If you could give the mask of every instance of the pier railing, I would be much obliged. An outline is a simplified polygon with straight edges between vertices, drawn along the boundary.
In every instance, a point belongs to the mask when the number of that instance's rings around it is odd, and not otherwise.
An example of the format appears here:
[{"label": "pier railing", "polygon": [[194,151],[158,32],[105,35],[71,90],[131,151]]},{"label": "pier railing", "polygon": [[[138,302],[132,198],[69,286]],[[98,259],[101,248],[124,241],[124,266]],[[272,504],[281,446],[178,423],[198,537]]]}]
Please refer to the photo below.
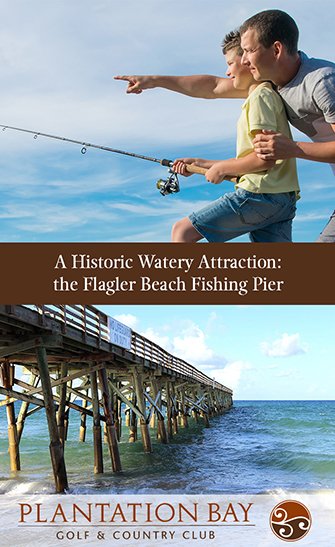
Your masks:
[{"label": "pier railing", "polygon": [[[89,305],[33,305],[28,307],[39,313],[41,325],[48,319],[52,318],[61,324],[62,334],[67,335],[70,328],[74,328],[82,332],[84,337],[89,336],[96,337],[103,341],[110,342],[110,337],[108,323],[108,315],[94,307]],[[131,352],[142,358],[186,376],[198,382],[226,392],[232,395],[232,390],[221,384],[200,371],[195,367],[168,352],[155,343],[132,330],[131,347]]]}]

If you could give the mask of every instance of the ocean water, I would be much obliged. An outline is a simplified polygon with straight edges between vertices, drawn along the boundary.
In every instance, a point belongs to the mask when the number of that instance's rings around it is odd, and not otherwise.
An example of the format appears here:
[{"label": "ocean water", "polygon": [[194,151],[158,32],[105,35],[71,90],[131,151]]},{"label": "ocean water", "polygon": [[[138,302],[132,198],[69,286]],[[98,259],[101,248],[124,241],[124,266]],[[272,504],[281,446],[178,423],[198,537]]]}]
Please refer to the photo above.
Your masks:
[{"label": "ocean water", "polygon": [[[190,419],[190,427],[179,432],[168,445],[159,444],[152,430],[153,454],[143,454],[141,440],[134,444],[128,444],[128,429],[124,426],[119,447],[123,471],[117,474],[112,473],[107,445],[104,445],[105,474],[94,476],[91,419],[87,419],[87,439],[85,443],[79,443],[79,417],[77,412],[70,410],[70,423],[68,440],[65,449],[65,456],[69,485],[71,494],[162,494],[208,494],[273,493],[279,490],[313,492],[335,489],[335,401],[235,401],[232,409],[223,415],[211,419],[211,428],[206,428]],[[6,411],[2,406],[0,410],[0,493],[12,495],[53,493],[54,487],[48,445],[48,429],[43,411],[35,413],[27,420],[21,443],[20,450],[22,471],[14,475],[10,473],[9,466]]]}]

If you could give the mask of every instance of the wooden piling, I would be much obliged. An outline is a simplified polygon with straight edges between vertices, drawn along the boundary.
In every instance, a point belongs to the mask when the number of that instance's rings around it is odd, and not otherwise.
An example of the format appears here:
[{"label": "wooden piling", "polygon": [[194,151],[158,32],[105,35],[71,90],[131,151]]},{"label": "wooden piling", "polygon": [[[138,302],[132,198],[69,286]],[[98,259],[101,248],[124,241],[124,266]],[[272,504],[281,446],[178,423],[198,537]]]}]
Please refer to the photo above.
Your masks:
[{"label": "wooden piling", "polygon": [[180,393],[181,399],[181,427],[186,428],[188,428],[188,421],[187,410],[185,400],[185,392],[183,388]]},{"label": "wooden piling", "polygon": [[156,416],[155,412],[152,412],[152,414],[150,420],[150,427],[151,429],[155,429],[156,425]]},{"label": "wooden piling", "polygon": [[179,434],[178,433],[179,429],[178,424],[178,414],[176,410],[173,410],[172,422],[173,430],[173,435]]},{"label": "wooden piling", "polygon": [[122,403],[121,399],[118,398],[117,401],[117,406],[118,424],[117,431],[118,435],[118,439],[120,442],[122,435]]},{"label": "wooden piling", "polygon": [[214,410],[214,415],[216,415],[220,414],[220,402],[217,395],[217,391],[215,390],[213,390],[212,394],[212,398]]},{"label": "wooden piling", "polygon": [[130,410],[131,409],[127,408],[125,410],[125,425],[128,429],[130,426]]},{"label": "wooden piling", "polygon": [[[157,437],[160,442],[164,444],[168,444],[168,437],[167,432],[165,426],[164,418],[161,413],[157,412]],[[151,382],[152,387],[153,399],[156,400],[157,398],[157,405],[158,409],[162,411],[162,405],[161,388],[158,384],[157,379],[153,378]]]},{"label": "wooden piling", "polygon": [[[85,442],[86,440],[86,422],[87,414],[84,412],[81,413],[80,422],[79,441],[80,442]],[[82,408],[85,409],[87,408],[87,401],[86,399],[82,399]],[[87,390],[86,393],[87,395]]]},{"label": "wooden piling", "polygon": [[117,441],[117,439],[112,411],[111,404],[110,394],[107,375],[106,368],[99,370],[98,374],[101,391],[105,417],[106,419],[106,426],[108,445],[111,458],[113,471],[117,472],[122,470],[121,463]]},{"label": "wooden piling", "polygon": [[[199,417],[198,408],[195,406],[193,406],[191,414],[193,419],[194,419],[197,424],[199,423]],[[196,389],[192,391],[192,397],[195,403],[196,401],[197,403],[198,397],[197,390]]]},{"label": "wooden piling", "polygon": [[[121,437],[122,430],[121,419],[121,402],[117,396],[117,394],[113,392],[114,391],[110,389],[112,387],[109,385],[111,400],[113,412],[113,416],[114,420],[116,434],[117,436],[117,440],[120,441]],[[113,377],[112,381],[113,383],[114,381],[119,389],[120,385],[118,381],[117,383],[117,379],[114,374]]]},{"label": "wooden piling", "polygon": [[133,443],[137,441],[138,437],[137,428],[137,418],[136,414],[132,409],[130,415],[129,435],[129,443]]},{"label": "wooden piling", "polygon": [[69,428],[70,412],[70,407],[68,407],[65,412],[64,421],[64,440],[67,441],[68,437]]},{"label": "wooden piling", "polygon": [[171,386],[171,392],[173,400],[172,415],[172,423],[173,435],[176,435],[178,432],[178,404],[176,400],[176,395],[174,383],[172,383]]},{"label": "wooden piling", "polygon": [[152,452],[152,448],[148,425],[146,421],[146,405],[144,395],[144,389],[141,375],[134,367],[133,374],[134,384],[136,395],[137,405],[142,415],[140,419],[140,428],[142,440],[144,451],[148,453]]},{"label": "wooden piling", "polygon": [[11,471],[15,472],[21,469],[20,463],[19,446],[17,435],[16,422],[15,416],[14,403],[9,403],[6,408],[7,410],[8,432],[9,449],[10,463],[10,467]]},{"label": "wooden piling", "polygon": [[[65,411],[64,422],[64,440],[67,441],[68,437],[69,428],[70,412],[71,409],[70,406],[68,406]],[[71,389],[72,387],[72,382],[71,380],[68,384]],[[71,395],[69,392],[68,396],[68,400],[72,401],[71,400]]]},{"label": "wooden piling", "polygon": [[160,418],[159,416],[157,425],[158,429],[158,438],[162,444],[167,444],[168,442],[168,438],[167,431],[166,431],[164,419],[161,416]]},{"label": "wooden piling", "polygon": [[[60,398],[59,401],[59,405],[57,413],[57,421],[59,437],[61,442],[64,447],[66,436],[65,419],[66,407],[67,383],[65,382],[58,386],[58,394]],[[62,363],[61,368],[60,374],[60,378],[65,378],[68,373],[68,366],[66,363]]]},{"label": "wooden piling", "polygon": [[63,446],[60,440],[57,423],[55,408],[52,391],[48,367],[47,354],[45,347],[39,345],[36,349],[37,360],[43,391],[45,407],[48,425],[50,440],[50,445],[49,445],[52,464],[57,493],[62,493],[68,488],[68,484],[64,457]]},{"label": "wooden piling", "polygon": [[165,396],[166,404],[167,412],[166,410],[167,422],[167,435],[170,440],[173,436],[172,414],[172,405],[170,391],[170,383],[168,380],[165,384]]},{"label": "wooden piling", "polygon": [[106,422],[105,421],[103,425],[103,440],[104,444],[108,444],[107,426]]},{"label": "wooden piling", "polygon": [[[29,407],[30,403],[24,400],[21,404],[20,410],[17,419],[17,435],[18,443],[20,443],[23,432],[24,427],[26,418],[29,410]],[[34,386],[36,386],[38,382],[38,377],[31,373],[29,379],[29,385]]]},{"label": "wooden piling", "polygon": [[19,413],[16,421],[17,429],[17,437],[18,443],[20,443],[24,427],[25,422],[29,408],[29,402],[25,401],[24,400],[21,404]]},{"label": "wooden piling", "polygon": [[[15,414],[14,402],[12,402],[9,396],[6,396],[5,402],[7,402],[6,409],[8,428],[8,448],[10,460],[10,468],[12,472],[16,472],[20,470],[20,463],[19,444],[17,432],[17,428]],[[0,376],[2,385],[7,389],[12,389],[14,382],[15,368],[8,360],[0,364]]]},{"label": "wooden piling", "polygon": [[[133,409],[129,409],[129,443],[133,443],[137,441],[138,437],[137,426],[137,416]],[[130,401],[133,407],[137,406],[136,405],[136,394],[133,392],[131,396],[131,400]]]},{"label": "wooden piling", "polygon": [[99,400],[99,396],[97,380],[97,375],[96,371],[90,372],[90,379],[92,400],[93,420],[93,434],[94,456],[94,473],[97,474],[103,473],[103,460],[102,437],[101,424],[100,417]]},{"label": "wooden piling", "polygon": [[207,428],[211,427],[210,426],[209,417],[208,419],[208,414],[206,412],[202,412],[202,416],[204,420],[205,426]]}]

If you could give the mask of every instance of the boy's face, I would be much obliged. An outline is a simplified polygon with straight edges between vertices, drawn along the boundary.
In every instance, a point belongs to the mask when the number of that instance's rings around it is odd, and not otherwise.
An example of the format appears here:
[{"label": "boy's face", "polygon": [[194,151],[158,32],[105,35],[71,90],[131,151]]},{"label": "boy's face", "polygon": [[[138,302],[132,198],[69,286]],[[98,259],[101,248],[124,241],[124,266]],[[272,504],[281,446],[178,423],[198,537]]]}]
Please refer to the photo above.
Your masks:
[{"label": "boy's face", "polygon": [[241,46],[244,52],[241,60],[244,65],[247,66],[256,81],[272,80],[274,76],[274,71],[276,58],[274,48],[272,47],[266,48],[260,43],[256,29],[249,29],[241,35]]},{"label": "boy's face", "polygon": [[226,74],[229,78],[233,80],[234,88],[242,90],[247,90],[255,81],[250,71],[249,67],[242,63],[242,57],[238,53],[238,49],[235,48],[230,50],[225,54],[225,58],[228,66]]}]

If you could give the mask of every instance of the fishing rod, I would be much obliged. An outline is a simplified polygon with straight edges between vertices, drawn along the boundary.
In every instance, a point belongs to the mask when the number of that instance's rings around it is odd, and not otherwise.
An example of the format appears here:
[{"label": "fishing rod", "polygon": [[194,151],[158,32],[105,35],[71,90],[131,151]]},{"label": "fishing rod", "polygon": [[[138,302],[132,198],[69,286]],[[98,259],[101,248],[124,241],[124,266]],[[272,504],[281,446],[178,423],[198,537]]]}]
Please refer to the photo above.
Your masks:
[{"label": "fishing rod", "polygon": [[[40,136],[75,144],[82,146],[81,153],[85,154],[88,148],[93,148],[132,157],[136,158],[161,164],[162,166],[167,167],[169,176],[165,179],[159,179],[156,184],[157,187],[162,195],[166,195],[179,192],[180,188],[179,182],[177,174],[173,169],[173,161],[166,159],[160,159],[117,149],[105,146],[81,141],[60,136],[7,125],[0,124],[0,128],[4,131],[8,129],[25,133],[32,134],[35,140]],[[207,169],[192,165],[186,165],[186,169],[189,173],[206,174]],[[237,178],[227,176],[226,179],[230,181],[235,182]]]}]

